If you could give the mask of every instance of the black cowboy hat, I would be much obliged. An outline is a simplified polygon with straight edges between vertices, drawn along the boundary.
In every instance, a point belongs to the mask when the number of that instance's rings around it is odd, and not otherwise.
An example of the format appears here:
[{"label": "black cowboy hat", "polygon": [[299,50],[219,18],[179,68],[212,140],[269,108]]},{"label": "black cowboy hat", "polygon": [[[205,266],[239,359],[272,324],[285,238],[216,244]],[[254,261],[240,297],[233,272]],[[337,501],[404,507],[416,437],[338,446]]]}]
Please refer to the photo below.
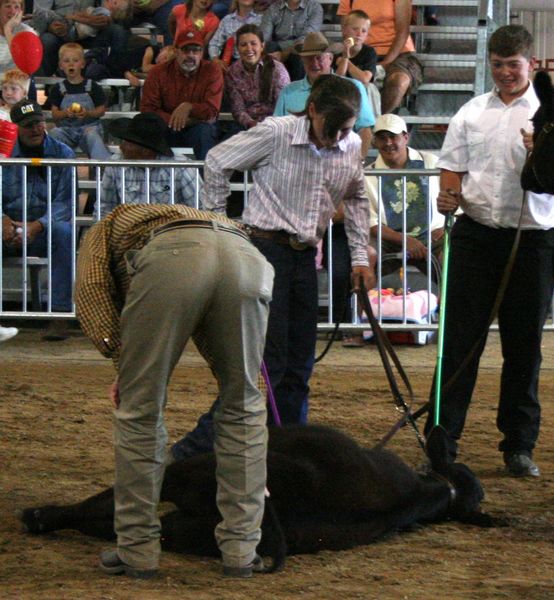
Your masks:
[{"label": "black cowboy hat", "polygon": [[138,113],[132,118],[119,118],[110,122],[108,126],[108,131],[114,136],[137,144],[150,149],[162,155],[173,156],[173,152],[170,147],[167,141],[167,133],[168,129],[166,124],[160,116],[152,112]]}]

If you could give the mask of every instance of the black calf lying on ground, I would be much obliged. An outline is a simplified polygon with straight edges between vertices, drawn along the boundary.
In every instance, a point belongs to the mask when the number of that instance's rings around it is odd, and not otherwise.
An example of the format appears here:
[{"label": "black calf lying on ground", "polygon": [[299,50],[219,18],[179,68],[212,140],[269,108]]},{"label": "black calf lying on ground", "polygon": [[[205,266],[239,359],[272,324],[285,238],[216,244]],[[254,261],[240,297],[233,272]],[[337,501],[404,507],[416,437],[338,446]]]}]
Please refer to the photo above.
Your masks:
[{"label": "black calf lying on ground", "polygon": [[[435,473],[419,475],[390,451],[364,449],[344,434],[326,427],[311,425],[270,429],[268,460],[268,485],[272,498],[267,502],[259,554],[273,558],[273,570],[283,565],[285,554],[312,553],[325,549],[339,550],[369,543],[389,532],[406,528],[416,523],[430,523],[451,519],[482,526],[493,526],[492,519],[478,510],[484,494],[478,478],[463,464],[446,464],[446,454],[439,434],[431,445],[429,453]],[[162,517],[162,548],[178,552],[211,556],[219,556],[213,533],[220,518],[215,505],[215,458],[213,454],[206,454],[174,462],[165,471],[161,500],[174,503],[178,509]],[[20,515],[26,529],[34,534],[64,529],[74,529],[86,534],[106,539],[113,539],[113,492],[111,488],[80,503],[66,506],[47,506],[25,509]]]}]

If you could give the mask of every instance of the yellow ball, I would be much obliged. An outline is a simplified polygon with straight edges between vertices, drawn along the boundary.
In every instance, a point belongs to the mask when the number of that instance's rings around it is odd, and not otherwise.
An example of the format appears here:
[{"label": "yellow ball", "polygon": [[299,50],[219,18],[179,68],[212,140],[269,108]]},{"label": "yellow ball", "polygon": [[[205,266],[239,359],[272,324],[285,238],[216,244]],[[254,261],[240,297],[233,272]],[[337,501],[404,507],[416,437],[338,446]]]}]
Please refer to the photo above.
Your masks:
[{"label": "yellow ball", "polygon": [[72,103],[70,107],[70,111],[73,112],[77,113],[81,111],[81,106],[79,103],[75,102],[73,103]]}]

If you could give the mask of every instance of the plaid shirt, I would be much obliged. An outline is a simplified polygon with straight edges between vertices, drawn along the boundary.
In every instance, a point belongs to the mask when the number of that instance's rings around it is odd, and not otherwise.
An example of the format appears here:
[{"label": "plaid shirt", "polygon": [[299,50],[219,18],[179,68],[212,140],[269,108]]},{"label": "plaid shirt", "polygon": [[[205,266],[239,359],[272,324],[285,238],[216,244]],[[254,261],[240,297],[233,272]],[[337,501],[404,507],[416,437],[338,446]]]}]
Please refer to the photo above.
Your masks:
[{"label": "plaid shirt", "polygon": [[[229,226],[238,228],[236,223],[222,215],[195,209],[182,205],[124,205],[116,208],[111,214],[91,228],[84,239],[79,252],[75,290],[75,300],[77,313],[82,329],[104,356],[112,359],[117,370],[121,345],[120,330],[120,315],[123,308],[130,281],[124,257],[127,251],[141,249],[149,241],[151,232],[156,228],[174,219],[205,220],[214,220]],[[201,336],[193,336],[196,346],[210,365],[211,361],[205,350],[206,345]]]},{"label": "plaid shirt", "polygon": [[[228,14],[220,21],[219,26],[209,43],[208,48],[208,54],[211,59],[220,57],[227,40],[235,35],[237,30],[243,25],[248,24],[252,24],[260,25],[263,16],[252,10],[246,17],[241,17],[237,11]],[[239,57],[238,51],[235,43],[233,51],[233,57],[236,61]]]},{"label": "plaid shirt", "polygon": [[[125,167],[125,175],[123,179],[123,167],[106,167],[102,180],[101,207],[101,217],[105,216],[121,204],[171,204],[175,203],[184,204],[192,207],[196,205],[197,194],[196,177],[197,170],[192,168],[183,168],[182,162],[186,162],[186,159],[179,159],[176,163],[176,168],[162,167],[150,169],[149,188],[146,184],[146,169],[142,167]],[[120,152],[115,152],[112,157],[115,161],[123,158]],[[202,188],[202,181],[199,177],[198,194]],[[157,159],[165,159],[169,158],[158,155]],[[171,193],[173,185],[173,197]]]}]

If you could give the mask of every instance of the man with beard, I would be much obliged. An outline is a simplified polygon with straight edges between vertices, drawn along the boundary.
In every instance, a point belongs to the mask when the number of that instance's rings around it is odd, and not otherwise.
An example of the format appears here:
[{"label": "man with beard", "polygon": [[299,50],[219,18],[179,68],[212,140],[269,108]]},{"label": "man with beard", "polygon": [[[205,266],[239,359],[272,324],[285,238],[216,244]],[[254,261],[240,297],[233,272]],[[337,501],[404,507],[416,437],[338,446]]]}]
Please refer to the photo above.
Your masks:
[{"label": "man with beard", "polygon": [[203,60],[204,42],[201,35],[196,31],[184,31],[179,34],[175,41],[176,55],[174,59],[166,63],[155,66],[149,73],[144,85],[141,104],[141,112],[153,112],[161,116],[169,127],[169,145],[173,147],[192,147],[196,158],[203,161],[207,153],[217,142],[217,119],[221,104],[223,92],[223,71],[211,61]]}]

